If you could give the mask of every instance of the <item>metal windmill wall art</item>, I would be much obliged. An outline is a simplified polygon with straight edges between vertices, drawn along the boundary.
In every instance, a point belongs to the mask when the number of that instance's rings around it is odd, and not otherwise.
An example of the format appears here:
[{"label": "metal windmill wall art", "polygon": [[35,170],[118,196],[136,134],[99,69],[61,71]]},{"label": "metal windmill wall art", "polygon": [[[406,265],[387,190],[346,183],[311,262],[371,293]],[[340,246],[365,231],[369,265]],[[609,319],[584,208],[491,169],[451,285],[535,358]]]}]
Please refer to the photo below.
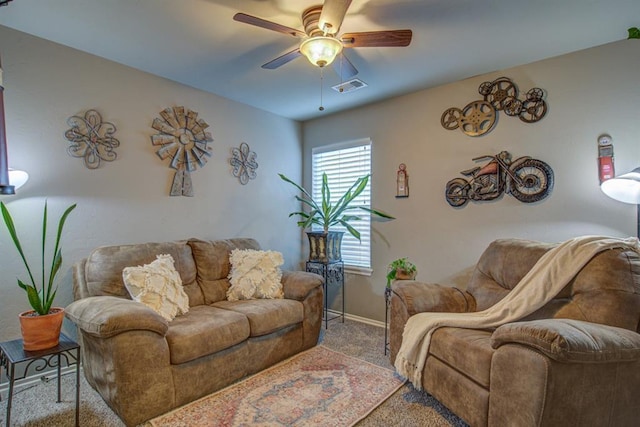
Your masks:
[{"label": "metal windmill wall art", "polygon": [[473,137],[480,136],[491,131],[495,125],[498,112],[503,111],[507,116],[519,117],[522,122],[533,123],[539,121],[546,115],[547,105],[543,98],[544,94],[543,90],[539,88],[532,88],[526,94],[524,100],[518,99],[518,88],[509,78],[501,77],[492,81],[483,82],[479,87],[478,92],[483,95],[483,99],[470,102],[462,109],[454,107],[445,110],[441,117],[441,124],[445,129],[452,130],[459,128],[467,135]]},{"label": "metal windmill wall art", "polygon": [[238,178],[242,185],[246,185],[250,179],[255,179],[257,176],[256,169],[258,168],[258,164],[256,160],[257,154],[249,149],[249,145],[244,142],[242,142],[239,148],[232,148],[232,157],[229,162],[232,167],[233,165],[233,176]]},{"label": "metal windmill wall art", "polygon": [[151,136],[152,145],[159,147],[156,153],[162,160],[171,159],[169,167],[176,170],[171,186],[170,196],[193,196],[193,191],[190,173],[194,171],[199,167],[204,167],[211,155],[209,143],[213,141],[211,134],[205,130],[210,126],[203,120],[198,118],[198,113],[182,106],[167,108],[159,113],[161,117],[155,118],[151,127],[160,133]]},{"label": "metal windmill wall art", "polygon": [[65,133],[65,138],[72,143],[67,150],[70,156],[84,159],[85,166],[90,169],[95,169],[99,167],[102,160],[110,162],[117,158],[117,154],[114,150],[120,145],[120,141],[113,136],[117,129],[112,123],[103,121],[101,115],[95,110],[87,110],[83,117],[79,116],[73,116],[68,119],[67,124],[71,127]]}]

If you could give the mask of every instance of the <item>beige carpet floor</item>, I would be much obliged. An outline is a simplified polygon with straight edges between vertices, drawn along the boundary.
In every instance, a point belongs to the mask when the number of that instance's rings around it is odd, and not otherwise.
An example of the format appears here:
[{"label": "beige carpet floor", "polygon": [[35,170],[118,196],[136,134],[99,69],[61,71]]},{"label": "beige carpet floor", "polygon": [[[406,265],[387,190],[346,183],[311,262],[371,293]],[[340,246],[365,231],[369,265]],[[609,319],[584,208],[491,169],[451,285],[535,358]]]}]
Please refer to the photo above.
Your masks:
[{"label": "beige carpet floor", "polygon": [[[408,383],[402,387],[356,426],[360,427],[387,426],[419,427],[432,427],[448,426],[463,427],[467,425],[428,394],[417,391]],[[14,396],[11,420],[11,426],[36,427],[62,427],[74,425],[74,375],[65,375],[62,380],[63,402],[56,404],[56,381],[18,389]],[[383,350],[384,329],[358,322],[346,320],[344,324],[337,320],[332,320],[327,331],[323,328],[321,337],[323,344],[329,348],[388,368],[392,368]],[[81,376],[81,389],[80,426],[85,427],[123,427],[124,425]],[[6,399],[1,404],[0,425],[5,425],[5,417]]]}]

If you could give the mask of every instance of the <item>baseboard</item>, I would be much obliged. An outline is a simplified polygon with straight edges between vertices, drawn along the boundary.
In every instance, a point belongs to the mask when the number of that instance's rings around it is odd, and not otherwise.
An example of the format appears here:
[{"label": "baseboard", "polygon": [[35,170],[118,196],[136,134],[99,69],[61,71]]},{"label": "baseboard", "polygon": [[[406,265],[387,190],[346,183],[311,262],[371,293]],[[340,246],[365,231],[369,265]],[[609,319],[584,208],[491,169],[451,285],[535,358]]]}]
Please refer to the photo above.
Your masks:
[{"label": "baseboard", "polygon": [[[53,380],[57,380],[57,369],[53,369],[48,371],[38,373],[15,381],[14,386],[14,395],[23,388],[33,386],[43,382],[46,383]],[[9,384],[5,383],[0,386],[0,401],[4,401],[8,398]],[[61,368],[61,376],[71,374],[76,372],[76,364]]]},{"label": "baseboard", "polygon": [[[378,327],[384,328],[386,324],[382,321],[379,321],[359,316],[347,313],[345,313],[345,319],[347,319],[367,324]],[[335,310],[330,309],[327,311],[333,315],[341,315],[342,312]]]}]

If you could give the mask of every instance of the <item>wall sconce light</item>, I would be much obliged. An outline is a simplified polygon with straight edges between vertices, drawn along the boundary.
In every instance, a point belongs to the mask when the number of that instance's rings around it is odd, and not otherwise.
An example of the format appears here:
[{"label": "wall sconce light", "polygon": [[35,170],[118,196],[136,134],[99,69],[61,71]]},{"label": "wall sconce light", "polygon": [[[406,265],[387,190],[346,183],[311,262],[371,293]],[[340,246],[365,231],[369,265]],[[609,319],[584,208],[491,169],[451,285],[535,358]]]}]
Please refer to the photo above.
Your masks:
[{"label": "wall sconce light", "polygon": [[10,168],[8,170],[9,178],[9,182],[12,187],[16,190],[23,186],[27,182],[29,178],[29,174],[26,172],[21,170],[17,170]]},{"label": "wall sconce light", "polygon": [[23,171],[9,169],[8,165],[6,136],[3,93],[4,89],[3,85],[1,61],[0,62],[0,195],[11,195],[15,194],[15,190],[23,185],[28,179],[28,174]]},{"label": "wall sconce light", "polygon": [[601,190],[608,196],[618,201],[630,204],[637,204],[637,235],[640,239],[640,166],[630,172],[605,181],[601,185]]}]

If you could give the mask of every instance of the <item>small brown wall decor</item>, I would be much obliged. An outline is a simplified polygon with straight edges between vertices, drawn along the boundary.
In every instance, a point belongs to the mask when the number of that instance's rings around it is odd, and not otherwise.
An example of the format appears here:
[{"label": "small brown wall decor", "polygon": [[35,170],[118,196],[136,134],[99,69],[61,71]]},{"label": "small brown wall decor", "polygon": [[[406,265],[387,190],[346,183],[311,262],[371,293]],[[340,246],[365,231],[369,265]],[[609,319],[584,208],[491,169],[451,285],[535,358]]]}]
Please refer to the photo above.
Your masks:
[{"label": "small brown wall decor", "polygon": [[454,207],[464,206],[469,200],[478,201],[486,201],[496,199],[504,193],[510,194],[518,200],[524,203],[533,203],[544,199],[551,193],[554,183],[554,174],[552,168],[545,162],[526,156],[513,160],[510,153],[505,150],[495,155],[486,155],[472,159],[477,162],[482,161],[487,163],[461,172],[467,178],[454,178],[447,183],[445,194],[447,202]]},{"label": "small brown wall decor", "polygon": [[406,169],[406,165],[403,163],[401,163],[397,172],[397,191],[396,198],[404,198],[409,197],[409,177]]},{"label": "small brown wall decor", "polygon": [[204,167],[211,155],[209,143],[213,141],[211,134],[205,131],[209,126],[204,120],[198,118],[198,113],[182,106],[167,108],[159,113],[161,117],[153,120],[152,127],[160,133],[151,136],[151,141],[154,146],[160,146],[156,152],[159,157],[164,160],[170,158],[169,167],[176,170],[170,192],[170,196],[193,196],[193,191],[190,173],[195,171],[197,167]]},{"label": "small brown wall decor", "polygon": [[445,129],[452,130],[459,128],[466,134],[473,137],[482,135],[489,132],[495,124],[498,111],[504,111],[506,115],[519,117],[523,122],[530,123],[536,122],[542,119],[546,113],[547,109],[543,90],[539,88],[532,88],[526,94],[524,100],[518,99],[518,88],[509,78],[501,77],[492,81],[483,82],[479,87],[479,93],[483,96],[483,100],[473,101],[462,109],[454,107],[445,110],[441,117],[441,124]]},{"label": "small brown wall decor", "polygon": [[84,117],[78,116],[73,116],[68,119],[67,124],[71,127],[65,133],[65,137],[71,144],[67,150],[68,154],[73,157],[83,158],[85,166],[90,169],[95,169],[99,167],[102,160],[110,162],[117,158],[117,154],[114,150],[120,145],[120,141],[113,136],[116,131],[116,127],[112,123],[103,121],[101,115],[95,110],[89,110],[85,112]]}]

